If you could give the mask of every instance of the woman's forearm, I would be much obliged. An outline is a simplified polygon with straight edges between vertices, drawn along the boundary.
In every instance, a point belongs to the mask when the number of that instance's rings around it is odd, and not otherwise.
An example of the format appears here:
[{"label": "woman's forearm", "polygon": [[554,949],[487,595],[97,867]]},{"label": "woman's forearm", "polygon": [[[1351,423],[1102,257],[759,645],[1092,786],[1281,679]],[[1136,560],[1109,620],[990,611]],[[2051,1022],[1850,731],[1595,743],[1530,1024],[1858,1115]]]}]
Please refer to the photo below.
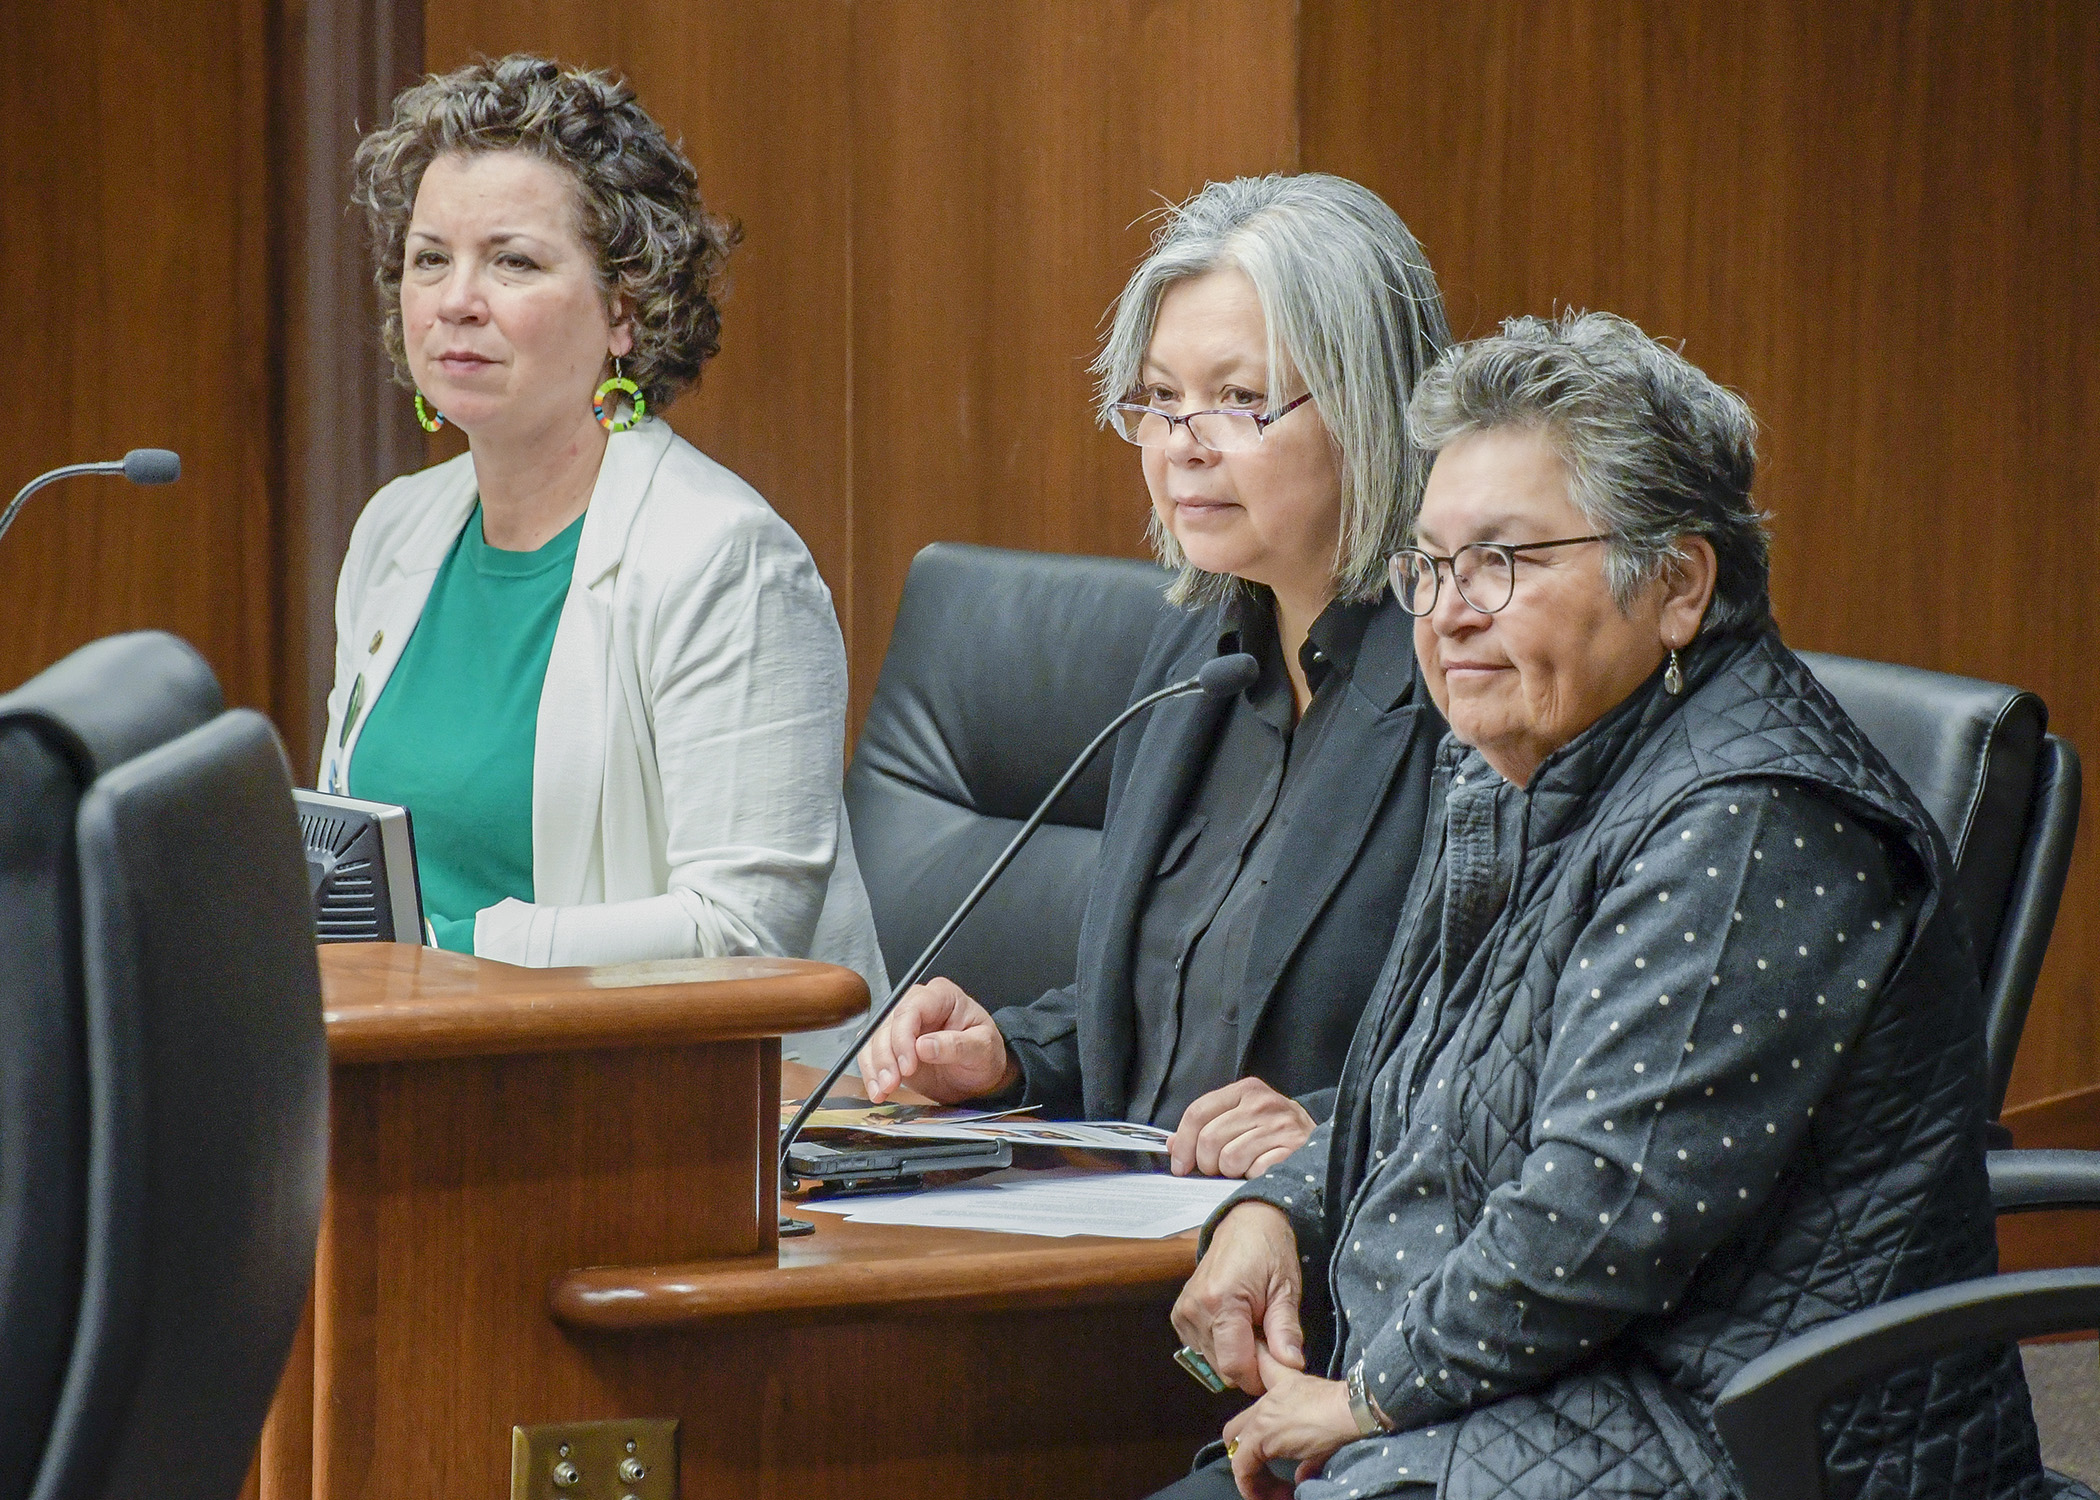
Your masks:
[{"label": "woman's forearm", "polygon": [[532,967],[602,965],[671,958],[761,955],[789,956],[712,903],[675,890],[665,895],[612,903],[554,906],[509,900],[483,910],[476,918],[474,952],[479,956]]}]

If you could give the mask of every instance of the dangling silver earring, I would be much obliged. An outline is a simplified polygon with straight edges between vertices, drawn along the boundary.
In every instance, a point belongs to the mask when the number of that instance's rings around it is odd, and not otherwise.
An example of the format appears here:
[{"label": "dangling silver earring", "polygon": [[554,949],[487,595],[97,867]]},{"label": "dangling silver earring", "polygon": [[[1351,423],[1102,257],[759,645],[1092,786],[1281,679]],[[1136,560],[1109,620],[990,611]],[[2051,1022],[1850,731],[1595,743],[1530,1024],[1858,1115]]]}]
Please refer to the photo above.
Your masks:
[{"label": "dangling silver earring", "polygon": [[1670,648],[1663,679],[1663,684],[1667,693],[1674,695],[1682,694],[1684,687],[1684,680],[1677,648]]}]

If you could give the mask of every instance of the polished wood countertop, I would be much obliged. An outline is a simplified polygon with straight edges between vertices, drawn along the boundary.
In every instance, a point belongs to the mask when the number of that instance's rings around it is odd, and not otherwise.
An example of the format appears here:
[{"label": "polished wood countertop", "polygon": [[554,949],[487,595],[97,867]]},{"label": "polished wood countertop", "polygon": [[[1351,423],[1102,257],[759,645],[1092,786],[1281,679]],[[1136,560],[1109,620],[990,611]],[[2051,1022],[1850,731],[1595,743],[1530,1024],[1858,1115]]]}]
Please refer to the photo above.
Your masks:
[{"label": "polished wood countertop", "polygon": [[[556,1321],[572,1329],[610,1332],[685,1329],[755,1317],[822,1323],[1046,1306],[1069,1307],[1150,1301],[1173,1296],[1196,1264],[1196,1231],[1161,1240],[1034,1236],[973,1230],[854,1223],[788,1199],[781,1209],[817,1225],[813,1235],[781,1240],[777,1252],[674,1264],[583,1268],[555,1278],[549,1289],[549,1310]],[[784,1097],[798,1097],[816,1084],[818,1071],[794,1062],[780,1065]],[[832,1094],[865,1097],[860,1080],[849,1074]],[[900,1102],[930,1102],[907,1087],[894,1095]]]},{"label": "polished wood countertop", "polygon": [[611,1331],[687,1328],[760,1315],[819,1322],[1040,1306],[1073,1306],[1171,1298],[1196,1267],[1196,1231],[1164,1240],[1041,1237],[976,1231],[852,1223],[837,1215],[812,1211],[788,1201],[782,1207],[817,1223],[814,1235],[781,1241],[778,1253],[662,1266],[588,1268],[558,1277],[550,1287],[549,1308],[556,1321],[573,1329]]},{"label": "polished wood countertop", "polygon": [[679,1045],[766,1037],[836,1025],[864,1011],[868,1001],[865,983],[848,969],[809,961],[759,958],[668,960],[612,966],[532,969],[410,944],[325,944],[319,949],[325,1020],[331,1057],[335,1063],[375,1063],[433,1058]]}]

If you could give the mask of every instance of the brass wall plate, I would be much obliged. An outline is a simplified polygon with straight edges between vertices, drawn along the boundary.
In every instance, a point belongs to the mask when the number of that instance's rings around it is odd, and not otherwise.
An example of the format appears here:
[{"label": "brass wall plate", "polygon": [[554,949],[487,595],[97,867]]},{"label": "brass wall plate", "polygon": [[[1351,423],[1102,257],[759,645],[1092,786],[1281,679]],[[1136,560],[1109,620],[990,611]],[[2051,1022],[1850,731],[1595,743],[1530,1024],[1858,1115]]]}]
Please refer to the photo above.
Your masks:
[{"label": "brass wall plate", "polygon": [[510,1500],[677,1500],[677,1420],[637,1418],[513,1427]]}]

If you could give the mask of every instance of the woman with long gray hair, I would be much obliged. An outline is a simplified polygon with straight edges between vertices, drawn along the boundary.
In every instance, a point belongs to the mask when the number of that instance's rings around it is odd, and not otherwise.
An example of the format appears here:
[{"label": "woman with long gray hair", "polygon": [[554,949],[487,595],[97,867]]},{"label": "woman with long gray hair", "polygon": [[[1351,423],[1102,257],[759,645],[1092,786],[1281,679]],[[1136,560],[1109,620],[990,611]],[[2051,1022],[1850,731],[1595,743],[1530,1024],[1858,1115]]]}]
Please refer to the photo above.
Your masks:
[{"label": "woman with long gray hair", "polygon": [[994,1098],[1040,1105],[1049,1116],[1132,1119],[1172,1128],[1174,1170],[1245,1177],[1297,1150],[1324,1112],[1416,860],[1439,721],[1412,662],[1409,620],[1388,589],[1385,560],[1409,533],[1427,466],[1405,417],[1411,391],[1448,340],[1438,289],[1420,248],[1391,208],[1359,184],[1314,173],[1216,182],[1172,210],[1120,297],[1096,369],[1100,421],[1139,449],[1157,555],[1175,573],[1166,597],[1181,608],[1152,641],[1135,696],[1189,675],[1215,656],[1248,651],[1261,665],[1255,685],[1228,701],[1186,698],[1160,705],[1118,745],[1101,850],[1072,985],[993,1015],[945,978],[917,988],[862,1054],[862,1073],[876,1099],[905,1083],[941,1101]]}]

